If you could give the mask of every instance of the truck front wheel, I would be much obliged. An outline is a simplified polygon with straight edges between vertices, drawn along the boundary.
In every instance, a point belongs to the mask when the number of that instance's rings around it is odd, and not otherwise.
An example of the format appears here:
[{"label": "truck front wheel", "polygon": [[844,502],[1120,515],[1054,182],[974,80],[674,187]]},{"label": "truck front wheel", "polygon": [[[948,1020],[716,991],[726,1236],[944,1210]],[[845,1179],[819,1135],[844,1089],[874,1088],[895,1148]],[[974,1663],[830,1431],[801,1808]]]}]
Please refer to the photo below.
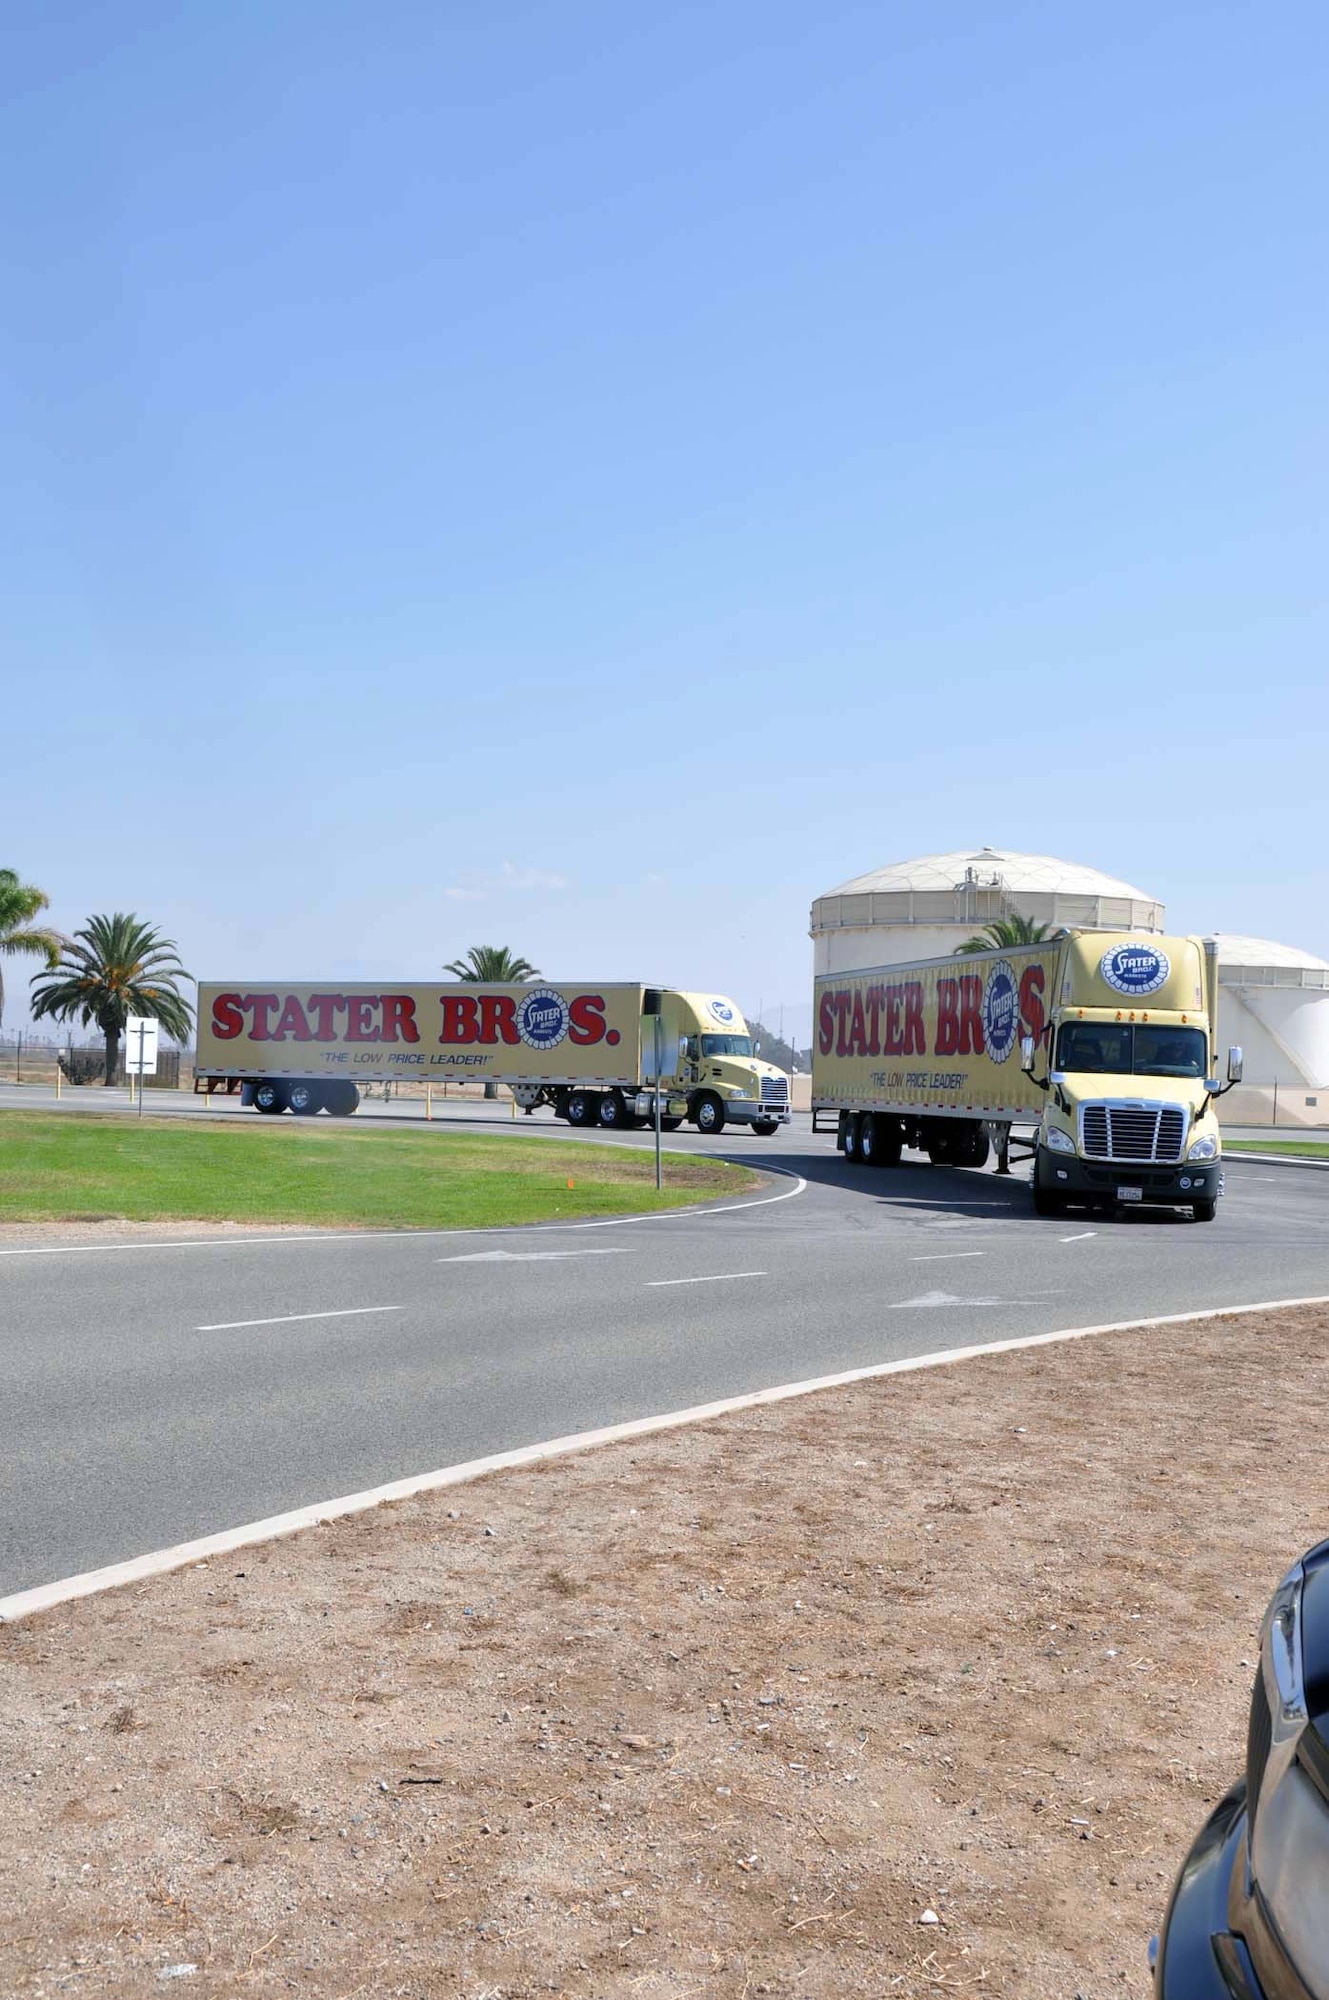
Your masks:
[{"label": "truck front wheel", "polygon": [[755,1135],[763,1137],[773,1136],[778,1131],[778,1121],[760,1120],[753,1123],[752,1130]]},{"label": "truck front wheel", "polygon": [[258,1111],[267,1115],[280,1115],[287,1107],[288,1099],[285,1086],[273,1080],[262,1079],[255,1086],[253,1096],[253,1104]]},{"label": "truck front wheel", "polygon": [[1218,1205],[1216,1200],[1211,1198],[1197,1201],[1192,1204],[1192,1211],[1194,1218],[1197,1222],[1209,1222],[1216,1219]]},{"label": "truck front wheel", "polygon": [[725,1126],[725,1112],[721,1100],[712,1093],[706,1092],[697,1100],[693,1115],[698,1131],[704,1134],[711,1135],[719,1134]]}]

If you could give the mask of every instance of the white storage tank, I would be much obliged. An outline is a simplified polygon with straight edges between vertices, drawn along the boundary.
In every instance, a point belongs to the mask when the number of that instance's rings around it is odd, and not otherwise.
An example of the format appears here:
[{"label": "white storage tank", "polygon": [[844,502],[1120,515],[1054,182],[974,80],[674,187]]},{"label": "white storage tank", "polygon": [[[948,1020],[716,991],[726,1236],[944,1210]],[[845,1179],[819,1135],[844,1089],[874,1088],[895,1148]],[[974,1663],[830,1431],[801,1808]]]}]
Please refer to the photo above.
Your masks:
[{"label": "white storage tank", "polygon": [[1093,868],[1047,856],[1022,854],[986,847],[978,851],[926,856],[890,865],[856,877],[817,899],[810,913],[816,975],[949,955],[957,945],[995,919],[1017,915],[1055,928],[1085,926],[1158,932],[1165,928],[1163,905],[1145,892]]},{"label": "white storage tank", "polygon": [[1329,1124],[1329,962],[1308,952],[1262,939],[1215,933],[1219,967],[1219,1063],[1230,1045],[1243,1047],[1244,1081],[1221,1099],[1220,1114],[1225,1123],[1310,1127]]}]

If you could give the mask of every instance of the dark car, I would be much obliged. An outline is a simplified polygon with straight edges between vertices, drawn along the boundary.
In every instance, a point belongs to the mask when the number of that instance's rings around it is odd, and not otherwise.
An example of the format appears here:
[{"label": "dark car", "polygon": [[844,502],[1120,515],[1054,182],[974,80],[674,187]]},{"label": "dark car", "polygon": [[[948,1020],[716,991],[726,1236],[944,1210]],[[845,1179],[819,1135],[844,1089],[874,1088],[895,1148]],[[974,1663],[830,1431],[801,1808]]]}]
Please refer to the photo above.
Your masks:
[{"label": "dark car", "polygon": [[1245,1777],[1220,1802],[1188,1855],[1174,1890],[1154,1961],[1157,2000],[1329,2000],[1329,1544],[1327,1540],[1305,1554],[1279,1586],[1266,1613],[1250,1713]]}]

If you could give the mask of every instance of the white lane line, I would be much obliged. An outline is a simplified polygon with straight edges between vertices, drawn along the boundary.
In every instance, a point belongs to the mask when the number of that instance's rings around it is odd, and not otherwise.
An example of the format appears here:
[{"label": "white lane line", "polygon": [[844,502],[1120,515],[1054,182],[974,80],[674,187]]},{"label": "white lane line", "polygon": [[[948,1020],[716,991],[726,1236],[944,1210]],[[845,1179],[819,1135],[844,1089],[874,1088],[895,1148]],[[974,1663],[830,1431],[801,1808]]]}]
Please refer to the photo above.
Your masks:
[{"label": "white lane line", "polygon": [[230,1330],[340,1317],[391,1312],[406,1309],[400,1305],[379,1305],[361,1308],[339,1309],[321,1312],[294,1314],[235,1322],[210,1324],[197,1327],[196,1332]]},{"label": "white lane line", "polygon": [[981,1257],[988,1253],[980,1251],[958,1253],[934,1253],[911,1257],[907,1261],[952,1261],[969,1258]]},{"label": "white lane line", "polygon": [[1082,1240],[1087,1240],[1097,1236],[1098,1232],[1095,1230],[1089,1230],[1084,1232],[1059,1239],[1063,1243],[1069,1243]]},{"label": "white lane line", "polygon": [[162,1242],[24,1246],[0,1249],[0,1258],[35,1255],[102,1254],[109,1252],[207,1249],[315,1243],[375,1242],[392,1239],[459,1238],[465,1234],[546,1233],[608,1228],[729,1214],[760,1208],[797,1197],[808,1190],[806,1178],[768,1164],[755,1170],[767,1175],[793,1179],[795,1185],[777,1194],[720,1206],[700,1206],[572,1223],[424,1230],[414,1229],[273,1234],[244,1238],[188,1239]]},{"label": "white lane line", "polygon": [[610,1247],[600,1248],[593,1247],[584,1249],[550,1250],[520,1252],[501,1250],[463,1254],[434,1260],[439,1264],[462,1263],[497,1263],[541,1261],[562,1261],[580,1258],[634,1253],[626,1248]]},{"label": "white lane line", "polygon": [[768,1274],[763,1271],[748,1271],[736,1273],[697,1276],[658,1281],[647,1281],[646,1288],[656,1288],[714,1282],[728,1282],[741,1279],[758,1278]]},{"label": "white lane line", "polygon": [[279,1539],[315,1525],[375,1509],[383,1504],[470,1482],[487,1475],[865,1381],[1101,1335],[1329,1303],[1328,1295],[1246,1303],[1113,1323],[1075,1327],[944,1350],[791,1383],[497,1453],[251,1523],[0,1598],[0,1626],[64,1603],[160,1575],[247,1547]]}]

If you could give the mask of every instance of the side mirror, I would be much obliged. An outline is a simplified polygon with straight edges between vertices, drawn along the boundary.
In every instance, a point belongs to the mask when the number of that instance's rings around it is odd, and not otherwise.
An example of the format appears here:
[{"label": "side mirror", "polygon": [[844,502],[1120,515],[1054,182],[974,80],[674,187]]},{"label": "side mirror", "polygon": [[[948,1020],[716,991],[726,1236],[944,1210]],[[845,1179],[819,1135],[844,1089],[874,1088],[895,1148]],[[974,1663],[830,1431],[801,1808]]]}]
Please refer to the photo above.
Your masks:
[{"label": "side mirror", "polygon": [[1035,1039],[1031,1036],[1026,1036],[1021,1039],[1020,1050],[1021,1070],[1027,1074],[1032,1074],[1034,1066],[1036,1050]]},{"label": "side mirror", "polygon": [[1241,1046],[1233,1046],[1228,1049],[1227,1062],[1227,1077],[1229,1083],[1235,1084],[1241,1081],[1243,1070],[1243,1050]]},{"label": "side mirror", "polygon": [[760,1040],[756,1040],[753,1045],[754,1054],[759,1056],[761,1052],[762,1044]]}]

